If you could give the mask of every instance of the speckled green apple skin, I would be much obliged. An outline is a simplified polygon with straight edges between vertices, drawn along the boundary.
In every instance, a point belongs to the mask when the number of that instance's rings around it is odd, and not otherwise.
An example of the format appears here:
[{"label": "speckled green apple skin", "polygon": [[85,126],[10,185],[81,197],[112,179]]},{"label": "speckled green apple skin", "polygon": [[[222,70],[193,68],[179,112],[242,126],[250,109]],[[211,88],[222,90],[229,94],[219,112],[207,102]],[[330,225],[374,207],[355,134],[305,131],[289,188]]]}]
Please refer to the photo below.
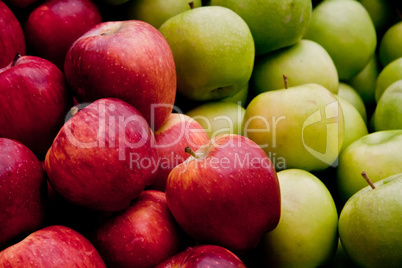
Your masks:
[{"label": "speckled green apple skin", "polygon": [[256,60],[251,80],[253,91],[257,94],[272,90],[284,88],[284,82],[283,75],[287,75],[289,87],[310,83],[316,83],[323,86],[335,94],[338,92],[338,76],[336,68],[331,58],[327,52],[322,46],[315,42],[310,40],[302,40],[294,45],[265,55]]},{"label": "speckled green apple skin", "polygon": [[[335,97],[332,93],[320,85],[316,84],[306,84],[285,89],[275,90],[263,93],[254,98],[247,107],[243,122],[243,134],[251,139],[263,148],[270,157],[274,157],[280,161],[277,162],[271,159],[276,166],[277,170],[287,168],[297,168],[304,169],[308,171],[325,169],[335,162],[342,145],[344,133],[344,119],[340,106]],[[313,115],[319,114],[323,120],[319,120],[303,129],[303,125],[307,124],[309,119],[313,119]],[[321,158],[315,156],[306,148],[311,148],[318,152],[326,155]],[[331,122],[325,122],[325,119],[334,114],[337,115],[330,119]],[[284,163],[285,161],[285,166],[278,166]]]},{"label": "speckled green apple skin", "polygon": [[376,189],[367,186],[352,196],[344,206],[340,215],[339,222],[339,234],[344,249],[353,260],[362,267],[401,267],[402,261],[402,219],[401,215],[402,207],[402,200],[401,196],[402,188],[402,173],[399,173],[374,183]]},{"label": "speckled green apple skin", "polygon": [[392,84],[397,81],[402,79],[402,57],[393,61],[386,66],[384,68],[380,73],[378,76],[376,84],[375,94],[375,98],[377,102],[378,102],[381,96],[386,89]]},{"label": "speckled green apple skin", "polygon": [[[189,1],[185,0],[135,0],[130,3],[127,8],[128,16],[131,19],[135,19],[144,21],[158,28],[168,19],[180,13],[190,9]],[[193,0],[194,9],[201,6],[201,0]]]},{"label": "speckled green apple skin", "polygon": [[256,47],[256,54],[261,55],[297,43],[301,38],[310,20],[312,9],[312,5],[311,0],[283,0],[279,1],[275,0],[212,0],[211,5],[225,6],[233,10],[243,18],[249,26],[254,38]]},{"label": "speckled green apple skin", "polygon": [[338,217],[336,208],[334,202],[330,193],[326,187],[317,177],[306,171],[298,169],[288,169],[277,173],[281,191],[281,218],[277,227],[272,231],[263,236],[259,245],[258,249],[266,263],[271,267],[318,267],[324,264],[334,255],[338,241],[337,229]]},{"label": "speckled green apple skin", "polygon": [[356,141],[346,148],[340,155],[339,160],[339,164],[337,168],[337,186],[341,199],[345,202],[355,193],[366,186],[367,184],[361,176],[361,172],[364,171],[368,174],[373,182],[375,182],[394,174],[402,172],[402,130],[390,130],[386,131],[375,132],[365,136]]},{"label": "speckled green apple skin", "polygon": [[231,96],[244,88],[250,79],[254,63],[255,51],[254,42],[249,28],[241,17],[228,8],[216,6],[206,6],[183,12],[167,20],[159,29],[168,42],[172,50],[175,61],[177,73],[177,90],[184,96],[190,99],[203,101],[216,100]]},{"label": "speckled green apple skin", "polygon": [[376,131],[396,129],[402,129],[402,79],[392,84],[385,90],[380,99],[376,107],[374,118],[374,127]]},{"label": "speckled green apple skin", "polygon": [[360,114],[366,123],[367,117],[366,110],[364,102],[359,94],[354,88],[347,84],[342,82],[339,83],[338,91],[337,95],[346,100],[354,106]]},{"label": "speckled green apple skin", "polygon": [[350,79],[361,71],[374,54],[377,42],[375,27],[366,9],[357,1],[323,1],[313,10],[312,17],[309,25],[303,38],[309,39],[315,41],[323,46],[331,56],[337,68],[339,78],[342,80]]},{"label": "speckled green apple skin", "polygon": [[379,54],[380,60],[383,66],[385,66],[391,62],[401,57],[402,57],[402,20],[388,29],[382,39],[380,45],[379,50]]}]

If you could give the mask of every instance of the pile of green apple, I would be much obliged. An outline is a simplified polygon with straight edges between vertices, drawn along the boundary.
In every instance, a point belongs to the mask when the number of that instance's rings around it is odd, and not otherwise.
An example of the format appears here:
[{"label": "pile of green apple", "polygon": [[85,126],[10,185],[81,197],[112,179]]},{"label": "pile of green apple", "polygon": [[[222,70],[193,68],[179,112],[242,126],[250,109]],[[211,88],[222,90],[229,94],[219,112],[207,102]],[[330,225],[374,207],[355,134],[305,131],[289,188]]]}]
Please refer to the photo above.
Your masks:
[{"label": "pile of green apple", "polygon": [[190,2],[181,0],[8,0],[0,3],[0,267],[323,267],[402,267],[402,7],[397,0],[195,0]]}]

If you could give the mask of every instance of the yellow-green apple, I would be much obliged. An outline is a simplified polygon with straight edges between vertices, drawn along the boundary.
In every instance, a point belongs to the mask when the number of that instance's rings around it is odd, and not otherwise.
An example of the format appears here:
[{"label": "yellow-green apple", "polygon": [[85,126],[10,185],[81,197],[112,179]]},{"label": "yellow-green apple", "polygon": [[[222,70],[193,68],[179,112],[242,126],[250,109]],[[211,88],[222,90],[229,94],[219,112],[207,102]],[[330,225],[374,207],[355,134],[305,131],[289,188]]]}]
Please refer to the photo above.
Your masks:
[{"label": "yellow-green apple", "polygon": [[159,31],[149,24],[141,21],[130,20],[126,21],[109,21],[98,24],[75,41],[67,53],[64,68],[67,81],[79,102],[86,101],[93,101],[100,98],[109,97],[122,99],[135,107],[146,119],[153,129],[157,130],[163,123],[172,111],[176,93],[176,75],[174,59],[169,45]]},{"label": "yellow-green apple", "polygon": [[242,18],[234,12],[227,8],[215,6],[205,6],[183,12],[169,19],[160,26],[159,30],[168,42],[173,52],[177,70],[177,90],[184,96],[192,100],[204,101],[220,99],[234,95],[246,86],[251,76],[255,54],[254,42],[249,28]]},{"label": "yellow-green apple", "polygon": [[54,141],[46,156],[45,167],[51,185],[55,191],[67,200],[75,204],[97,210],[110,211],[117,211],[127,208],[132,200],[138,196],[145,186],[152,184],[157,170],[158,157],[155,146],[154,134],[145,119],[134,107],[119,99],[106,98],[95,101],[72,116],[63,126]]},{"label": "yellow-green apple", "polygon": [[243,134],[261,146],[274,163],[276,169],[295,168],[304,169],[308,171],[324,169],[335,164],[342,145],[344,133],[344,121],[342,111],[338,102],[332,93],[321,85],[315,84],[307,84],[263,93],[255,97],[248,106],[243,121]]},{"label": "yellow-green apple", "polygon": [[134,1],[131,1],[127,8],[128,18],[133,19],[144,21],[158,28],[168,19],[180,13],[188,10],[192,8],[197,8],[201,6],[201,0],[192,0],[192,7],[189,5],[189,1],[185,0],[167,0],[138,0]]},{"label": "yellow-green apple", "polygon": [[340,154],[336,180],[339,193],[343,202],[345,202],[355,193],[367,185],[360,175],[362,171],[366,171],[370,176],[371,180],[375,182],[394,174],[402,172],[402,164],[401,166],[402,152],[400,149],[402,145],[402,130],[389,130],[371,133],[361,138],[350,145]]},{"label": "yellow-green apple", "polygon": [[316,83],[321,85],[336,94],[338,91],[338,76],[336,68],[332,59],[323,47],[314,41],[308,40],[302,40],[292,46],[273,52],[263,56],[256,60],[251,80],[252,86],[252,90],[257,94],[272,90],[281,89],[284,87],[283,74],[288,78],[288,83],[290,87],[310,83]]},{"label": "yellow-green apple", "polygon": [[402,53],[401,49],[402,45],[402,21],[395,24],[387,30],[381,41],[379,48],[379,55],[381,63],[384,66],[388,65],[391,62],[401,57],[402,57]]},{"label": "yellow-green apple", "polygon": [[51,0],[43,3],[34,9],[29,15],[25,23],[24,32],[25,32],[27,45],[31,51],[31,53],[49,60],[58,66],[63,71],[65,57],[69,48],[75,40],[94,26],[102,21],[101,15],[97,6],[90,0]]},{"label": "yellow-green apple", "polygon": [[47,267],[51,268],[68,267],[89,267],[104,268],[106,267],[101,257],[95,248],[84,236],[72,229],[61,225],[54,225],[39,230],[32,233],[20,242],[9,247],[0,252],[0,267]]},{"label": "yellow-green apple", "polygon": [[365,121],[357,109],[350,102],[339,96],[337,96],[337,100],[338,100],[342,110],[344,118],[344,137],[342,145],[341,152],[347,148],[350,144],[364,136],[368,135],[368,130]]},{"label": "yellow-green apple", "polygon": [[280,185],[281,197],[281,218],[276,229],[271,232],[264,234],[258,247],[259,256],[265,264],[274,267],[318,267],[327,263],[334,254],[336,249],[338,240],[337,229],[338,217],[336,207],[331,194],[321,180],[312,174],[306,171],[298,169],[288,169],[277,173]]},{"label": "yellow-green apple", "polygon": [[355,107],[357,111],[358,111],[365,122],[367,121],[367,117],[366,108],[364,103],[363,100],[359,94],[354,88],[347,84],[340,81],[337,95],[342,98],[346,100]]},{"label": "yellow-green apple", "polygon": [[0,231],[0,245],[4,245],[11,240],[23,234],[34,231],[40,228],[44,221],[46,201],[47,199],[47,187],[46,178],[41,164],[34,154],[25,146],[17,141],[5,138],[0,138]]},{"label": "yellow-green apple", "polygon": [[333,60],[337,69],[339,78],[343,80],[349,79],[358,74],[365,66],[375,52],[377,41],[375,27],[366,9],[357,1],[323,1],[314,8],[310,22],[303,38],[315,41],[324,47]]},{"label": "yellow-green apple", "polygon": [[395,82],[388,87],[384,92],[380,98],[377,104],[374,115],[374,127],[375,131],[387,130],[396,129],[402,129],[402,79]]},{"label": "yellow-green apple", "polygon": [[52,63],[44,59],[33,56],[21,56],[17,55],[9,65],[0,70],[0,126],[0,136],[17,140],[21,142],[33,151],[41,160],[45,155],[61,126],[63,125],[65,116],[74,101],[66,86],[63,73]]},{"label": "yellow-green apple", "polygon": [[375,92],[377,77],[379,73],[379,69],[377,57],[373,56],[369,61],[365,67],[357,75],[353,77],[346,82],[353,87],[359,94],[367,107],[375,106],[376,103],[375,98]]},{"label": "yellow-green apple", "polygon": [[238,252],[244,252],[256,246],[264,232],[271,231],[276,227],[280,217],[280,190],[275,170],[270,160],[261,148],[251,140],[240,135],[229,134],[217,136],[211,140],[208,146],[195,152],[189,151],[192,155],[184,162],[176,166],[169,175],[165,191],[168,206],[176,220],[186,233],[200,243],[213,243]]},{"label": "yellow-green apple", "polygon": [[182,149],[190,146],[195,151],[208,143],[209,138],[203,127],[196,121],[187,115],[176,113],[172,113],[165,122],[155,133],[156,146],[159,157],[159,166],[155,181],[150,187],[153,189],[164,191],[165,189],[167,179],[170,172],[175,166],[185,161],[190,156]]},{"label": "yellow-green apple", "polygon": [[167,268],[184,267],[188,268],[205,267],[214,267],[237,268],[246,268],[245,264],[232,252],[227,249],[220,246],[214,245],[198,245],[193,247],[189,247],[185,250],[175,255],[156,266],[156,268]]},{"label": "yellow-green apple", "polygon": [[310,20],[312,9],[312,2],[309,0],[287,0],[283,1],[267,0],[262,1],[248,0],[212,0],[210,5],[215,5],[227,7],[233,10],[243,18],[249,26],[255,41],[256,51],[256,55],[261,55],[272,51],[278,49],[295,44],[301,39]]},{"label": "yellow-green apple", "polygon": [[26,51],[26,47],[24,34],[20,24],[18,20],[13,13],[3,1],[0,1],[0,64],[0,68],[7,66],[13,59],[17,53],[24,55]]},{"label": "yellow-green apple", "polygon": [[165,193],[154,190],[145,190],[133,201],[129,208],[118,214],[112,216],[104,222],[97,226],[94,232],[94,244],[107,265],[111,267],[153,267],[182,250],[185,245],[185,237],[180,228],[175,221],[167,206]]},{"label": "yellow-green apple", "polygon": [[222,134],[241,134],[241,131],[245,109],[241,106],[237,104],[233,103],[220,101],[221,102],[211,102],[203,104],[185,113],[196,121],[203,127],[210,138],[212,138]]},{"label": "yellow-green apple", "polygon": [[378,102],[381,96],[386,89],[392,84],[397,81],[402,79],[402,57],[393,61],[386,66],[382,70],[378,76],[377,79],[376,83],[375,96],[376,101]]},{"label": "yellow-green apple", "polygon": [[[401,230],[402,220],[401,214],[402,208],[402,200],[401,196],[402,188],[402,172],[385,178],[372,184],[374,188],[367,186],[356,193],[347,201],[343,208],[339,218],[339,235],[344,249],[353,261],[361,267],[400,267],[402,263],[402,228]],[[364,180],[360,176],[360,180]]]}]

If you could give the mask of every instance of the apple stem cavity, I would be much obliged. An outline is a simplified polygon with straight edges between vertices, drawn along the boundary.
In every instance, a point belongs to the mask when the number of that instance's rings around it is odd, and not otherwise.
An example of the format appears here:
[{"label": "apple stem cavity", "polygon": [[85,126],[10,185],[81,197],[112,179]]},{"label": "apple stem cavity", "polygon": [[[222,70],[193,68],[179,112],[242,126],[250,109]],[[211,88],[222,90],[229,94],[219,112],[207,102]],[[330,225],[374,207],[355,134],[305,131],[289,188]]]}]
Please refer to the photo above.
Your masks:
[{"label": "apple stem cavity", "polygon": [[285,75],[283,75],[285,89],[288,89],[289,85],[288,84],[288,77]]},{"label": "apple stem cavity", "polygon": [[190,9],[194,9],[194,5],[193,1],[192,1],[188,2],[188,3],[190,7]]},{"label": "apple stem cavity", "polygon": [[19,58],[21,58],[21,54],[19,53],[17,53],[14,58],[11,65],[12,67],[15,66]]},{"label": "apple stem cavity", "polygon": [[361,174],[363,177],[371,187],[373,189],[375,189],[376,188],[372,181],[371,180],[368,176],[366,172],[364,170]]},{"label": "apple stem cavity", "polygon": [[189,154],[195,158],[198,159],[199,158],[192,149],[192,148],[188,146],[185,148],[185,152]]}]

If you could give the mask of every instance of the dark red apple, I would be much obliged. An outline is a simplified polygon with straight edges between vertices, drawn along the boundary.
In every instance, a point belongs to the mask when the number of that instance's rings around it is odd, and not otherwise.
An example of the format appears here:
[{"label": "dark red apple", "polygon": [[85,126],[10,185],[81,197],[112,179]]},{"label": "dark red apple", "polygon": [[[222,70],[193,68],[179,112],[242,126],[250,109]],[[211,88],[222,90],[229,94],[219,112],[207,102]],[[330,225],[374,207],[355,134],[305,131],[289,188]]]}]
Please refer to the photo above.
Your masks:
[{"label": "dark red apple", "polygon": [[63,124],[65,116],[72,103],[72,97],[67,90],[63,74],[54,64],[44,59],[33,56],[17,56],[12,63],[0,70],[0,126],[0,137],[4,137],[17,140],[21,142],[29,148],[40,158],[44,157],[58,131]]},{"label": "dark red apple", "polygon": [[13,59],[17,53],[21,54],[25,54],[26,47],[24,33],[19,22],[7,5],[0,1],[0,68],[1,68],[9,64]]},{"label": "dark red apple", "polygon": [[134,107],[119,99],[106,98],[98,100],[87,106],[74,115],[66,122],[57,135],[45,158],[45,168],[51,185],[55,191],[67,200],[75,204],[97,210],[108,211],[116,211],[126,209],[130,204],[131,200],[138,196],[145,186],[152,184],[157,170],[158,156],[155,147],[154,135],[145,119]]},{"label": "dark red apple", "polygon": [[30,13],[25,25],[26,42],[28,46],[34,54],[49,60],[56,64],[62,71],[64,67],[65,56],[69,48],[76,39],[100,22],[102,22],[102,18],[98,7],[90,0],[51,0],[45,2],[36,8]]},{"label": "dark red apple", "polygon": [[155,131],[160,127],[172,111],[176,92],[176,73],[173,55],[168,43],[159,31],[149,24],[141,21],[129,20],[131,21],[113,21],[100,23],[75,41],[67,53],[64,68],[67,81],[79,102],[91,101],[105,97],[112,97],[121,99],[132,105],[140,111]]},{"label": "dark red apple", "polygon": [[181,227],[193,238],[199,242],[217,244],[234,251],[241,252],[251,249],[257,245],[263,233],[273,230],[277,226],[280,216],[280,191],[279,184],[275,170],[269,158],[261,148],[248,138],[238,135],[218,135],[210,141],[209,146],[198,150],[194,155],[174,168],[169,175],[166,187],[167,203],[174,217]]},{"label": "dark red apple", "polygon": [[238,268],[246,268],[245,264],[232,252],[222,247],[214,245],[198,245],[200,246],[190,247],[184,251],[171,257],[160,264],[155,268],[188,268],[211,267]]},{"label": "dark red apple", "polygon": [[34,231],[40,228],[44,220],[47,195],[47,184],[44,172],[41,164],[34,154],[25,146],[17,141],[5,138],[0,138],[0,245],[4,244],[20,235]]},{"label": "dark red apple", "polygon": [[138,268],[153,267],[182,250],[184,245],[183,234],[167,207],[165,193],[154,190],[146,190],[141,193],[125,211],[112,217],[98,227],[95,232],[95,238],[94,243],[108,266],[113,267],[134,267]]},{"label": "dark red apple", "polygon": [[159,154],[159,169],[154,183],[151,188],[163,191],[165,191],[166,181],[171,170],[177,165],[181,163],[189,157],[189,154],[185,152],[183,148],[190,146],[193,150],[197,150],[204,145],[206,146],[209,140],[209,137],[201,125],[190,117],[184,114],[172,113],[161,127],[155,132],[155,136],[158,154]]},{"label": "dark red apple", "polygon": [[101,257],[93,245],[82,235],[70,228],[58,225],[53,225],[34,232],[18,243],[7,248],[0,252],[0,267],[39,267],[43,268],[78,267],[106,267]]}]

